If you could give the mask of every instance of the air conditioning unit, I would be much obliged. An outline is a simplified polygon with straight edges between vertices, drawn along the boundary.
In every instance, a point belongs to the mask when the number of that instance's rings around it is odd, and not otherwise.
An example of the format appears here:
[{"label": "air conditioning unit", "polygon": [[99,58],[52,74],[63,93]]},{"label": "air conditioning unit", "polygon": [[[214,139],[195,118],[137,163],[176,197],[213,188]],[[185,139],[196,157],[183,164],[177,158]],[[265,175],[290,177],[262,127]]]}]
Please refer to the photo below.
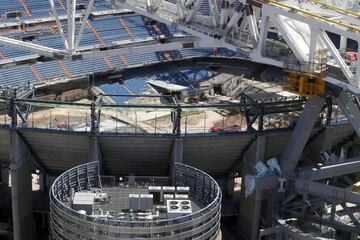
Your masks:
[{"label": "air conditioning unit", "polygon": [[81,192],[76,192],[74,195],[73,203],[72,204],[72,208],[76,211],[80,211],[82,210],[86,212],[86,215],[91,215],[93,211],[95,197],[95,193]]},{"label": "air conditioning unit", "polygon": [[175,187],[173,186],[163,186],[162,189],[162,199],[161,199],[164,204],[166,203],[166,200],[164,196],[167,195],[171,194],[174,195],[176,191],[175,192]]},{"label": "air conditioning unit", "polygon": [[175,194],[175,199],[178,200],[187,200],[189,198],[188,194]]},{"label": "air conditioning unit", "polygon": [[129,194],[129,199],[128,197],[129,203],[129,209],[136,211],[138,211],[140,206],[140,195],[138,194]]},{"label": "air conditioning unit", "polygon": [[183,216],[188,215],[192,213],[191,201],[189,200],[168,200],[166,201],[167,211],[167,219],[171,219],[176,218]]},{"label": "air conditioning unit", "polygon": [[174,199],[174,194],[164,194],[163,199],[164,197],[164,199],[165,204],[167,200],[171,200]]},{"label": "air conditioning unit", "polygon": [[140,210],[143,211],[152,210],[153,208],[153,195],[151,194],[140,194]]},{"label": "air conditioning unit", "polygon": [[148,187],[149,193],[153,195],[154,204],[160,204],[161,200],[161,187],[159,186],[150,186]]},{"label": "air conditioning unit", "polygon": [[176,189],[176,193],[179,194],[189,194],[190,190],[190,188],[186,186],[177,186]]}]

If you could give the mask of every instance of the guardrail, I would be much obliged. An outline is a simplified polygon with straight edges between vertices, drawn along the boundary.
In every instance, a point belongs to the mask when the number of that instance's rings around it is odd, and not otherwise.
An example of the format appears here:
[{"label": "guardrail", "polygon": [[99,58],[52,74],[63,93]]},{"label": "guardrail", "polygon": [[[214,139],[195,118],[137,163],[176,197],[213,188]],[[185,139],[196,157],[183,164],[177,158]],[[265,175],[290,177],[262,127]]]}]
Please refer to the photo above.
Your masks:
[{"label": "guardrail", "polygon": [[77,239],[81,238],[92,239],[125,239],[137,238],[160,239],[215,239],[220,230],[221,198],[221,192],[219,186],[213,178],[204,172],[195,168],[182,164],[176,163],[175,168],[175,186],[189,186],[190,190],[190,195],[205,207],[191,214],[172,219],[145,221],[132,221],[103,219],[81,214],[70,208],[67,203],[71,196],[71,192],[95,189],[101,188],[101,183],[98,162],[91,162],[71,169],[65,172],[55,180],[50,190],[50,210],[51,234],[54,239]]},{"label": "guardrail", "polygon": [[250,129],[260,131],[275,128],[288,128],[292,124],[287,115],[302,111],[307,99],[299,97],[280,97],[267,102],[243,101],[234,103],[218,104],[107,104],[88,101],[84,103],[30,100],[0,97],[0,125],[16,128],[33,128],[74,132],[103,133],[113,133],[139,135],[150,134],[170,135],[209,134],[241,133]]},{"label": "guardrail", "polygon": [[[81,132],[89,134],[107,133],[129,135],[168,135],[172,136],[222,134],[236,134],[248,131],[260,131],[275,129],[284,129],[293,127],[306,102],[306,98],[296,97],[280,97],[264,102],[242,97],[240,102],[221,104],[115,104],[104,104],[88,101],[84,103],[30,100],[0,97],[0,127],[27,128],[73,132]],[[345,117],[336,105],[331,106],[332,115],[325,112],[319,120],[318,125],[334,125],[347,121]]]}]

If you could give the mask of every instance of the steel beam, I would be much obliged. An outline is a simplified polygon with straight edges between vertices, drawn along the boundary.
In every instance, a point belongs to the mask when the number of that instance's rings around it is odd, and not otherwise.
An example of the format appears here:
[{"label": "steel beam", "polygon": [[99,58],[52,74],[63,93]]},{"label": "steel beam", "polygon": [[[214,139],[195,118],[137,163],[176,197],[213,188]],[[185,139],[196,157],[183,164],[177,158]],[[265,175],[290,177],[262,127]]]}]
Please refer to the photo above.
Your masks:
[{"label": "steel beam", "polygon": [[66,52],[60,50],[40,45],[28,42],[26,42],[18,40],[11,38],[0,36],[0,45],[2,45],[12,47],[26,51],[42,55],[48,57],[53,58],[57,56],[58,55],[62,55]]},{"label": "steel beam", "polygon": [[74,49],[75,47],[75,51],[77,51],[77,49],[81,41],[84,30],[88,21],[89,16],[93,8],[94,2],[94,0],[90,0],[86,9],[86,11],[84,17],[83,17],[81,26],[77,36],[76,39]]},{"label": "steel beam", "polygon": [[308,60],[310,63],[314,63],[314,55],[317,50],[318,40],[318,35],[319,29],[318,29],[311,27],[310,28],[310,37],[309,52],[309,56]]},{"label": "steel beam", "polygon": [[358,83],[356,84],[355,83],[355,78],[353,74],[347,65],[344,60],[341,56],[337,48],[336,48],[331,40],[327,34],[324,30],[320,30],[318,33],[320,38],[324,43],[336,62],[339,66],[343,73],[346,77],[350,84],[356,85],[357,88],[358,87],[359,87]]},{"label": "steel beam", "polygon": [[344,175],[352,173],[359,172],[360,166],[360,158],[353,158],[352,160],[348,159],[346,162],[340,163],[324,166],[320,168],[314,168],[310,170],[303,171],[298,174],[298,177],[302,179],[310,180],[314,181],[322,179],[330,178]]},{"label": "steel beam", "polygon": [[342,208],[344,209],[346,213],[349,217],[353,223],[356,227],[360,227],[360,224],[356,217],[354,215],[352,211],[347,207],[346,203],[341,203]]},{"label": "steel beam", "polygon": [[256,16],[255,18],[253,10],[251,6],[247,5],[246,9],[245,7],[246,13],[247,18],[248,20],[249,26],[249,30],[252,36],[253,36],[253,41],[254,39],[255,43],[254,45],[256,45],[258,41],[259,35],[257,23]]},{"label": "steel beam", "polygon": [[222,4],[220,12],[220,14],[219,27],[221,28],[225,27],[229,13],[229,9],[230,5],[228,1],[224,0],[222,0]]},{"label": "steel beam", "polygon": [[272,176],[267,176],[256,178],[253,179],[255,188],[255,190],[259,190],[272,189],[276,188],[277,185],[278,187],[279,182],[278,177],[274,175],[270,175]]},{"label": "steel beam", "polygon": [[223,36],[226,37],[229,33],[231,29],[235,26],[243,14],[243,5],[241,2],[238,7],[236,9],[234,13],[231,17],[228,23],[227,23],[223,32]]},{"label": "steel beam", "polygon": [[204,0],[196,0],[196,2],[194,6],[188,13],[185,20],[185,24],[187,24],[191,22],[200,8],[201,5]]},{"label": "steel beam", "polygon": [[215,28],[217,28],[219,25],[220,15],[219,17],[219,12],[218,12],[216,0],[209,0],[209,4],[210,8],[212,21]]},{"label": "steel beam", "polygon": [[68,51],[71,53],[75,51],[75,29],[76,21],[75,17],[76,11],[76,0],[67,0],[67,16],[68,20],[67,24],[68,30],[67,28],[68,34]]},{"label": "steel beam", "polygon": [[360,84],[360,56],[359,58],[360,54],[360,42],[358,39],[357,43],[358,47],[358,56],[357,54],[358,58],[356,64],[356,86],[358,87]]},{"label": "steel beam", "polygon": [[302,53],[300,46],[297,43],[295,38],[290,34],[288,34],[285,26],[286,22],[283,21],[279,16],[280,15],[273,15],[273,16],[271,19],[271,20],[275,25],[281,34],[286,43],[292,51],[296,57],[298,61],[304,61],[306,60],[306,56]]},{"label": "steel beam", "polygon": [[359,138],[360,136],[360,112],[359,107],[355,105],[355,104],[349,97],[346,93],[345,91],[341,91],[335,99],[336,102],[342,111],[346,116],[352,125]]},{"label": "steel beam", "polygon": [[360,193],[348,190],[349,189],[339,188],[341,187],[332,186],[321,183],[309,181],[308,180],[296,179],[294,183],[294,190],[295,190],[302,193],[307,193],[316,196],[318,196],[333,202],[347,202],[356,204],[360,204]]},{"label": "steel beam", "polygon": [[320,112],[323,106],[325,99],[321,97],[315,97],[315,98],[308,100],[292,134],[291,138],[288,145],[283,154],[280,161],[280,165],[282,170],[282,174],[287,175],[292,174],[295,169],[298,162],[303,152],[305,146],[312,132],[312,130],[318,118]]},{"label": "steel beam", "polygon": [[58,29],[59,32],[62,40],[64,44],[65,50],[68,51],[68,43],[66,39],[66,37],[64,33],[62,25],[56,10],[55,5],[53,0],[49,0],[51,10],[56,22]]},{"label": "steel beam", "polygon": [[282,211],[287,213],[294,217],[304,219],[302,220],[312,221],[318,223],[322,225],[329,226],[339,230],[360,234],[360,228],[358,227],[345,224],[342,223],[338,221],[332,221],[325,218],[322,218],[318,216],[309,216],[311,215],[304,216],[300,213],[296,211],[289,210],[285,209],[287,210],[282,210]]}]

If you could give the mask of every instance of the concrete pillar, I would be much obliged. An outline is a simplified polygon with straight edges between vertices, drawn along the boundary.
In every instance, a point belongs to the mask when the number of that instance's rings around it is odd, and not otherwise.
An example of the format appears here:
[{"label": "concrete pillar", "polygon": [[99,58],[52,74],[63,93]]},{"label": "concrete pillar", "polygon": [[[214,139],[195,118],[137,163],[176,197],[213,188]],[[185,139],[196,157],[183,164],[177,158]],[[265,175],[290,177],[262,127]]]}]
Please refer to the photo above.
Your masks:
[{"label": "concrete pillar", "polygon": [[226,194],[229,196],[233,196],[234,192],[235,183],[234,178],[227,178],[226,185]]},{"label": "concrete pillar", "polygon": [[40,191],[44,192],[47,191],[47,187],[46,174],[45,172],[40,171],[39,175],[39,179]]},{"label": "concrete pillar", "polygon": [[55,176],[46,175],[45,178],[46,176],[46,182],[48,187],[49,185],[49,190],[50,188],[55,180],[56,180],[57,177]]},{"label": "concrete pillar", "polygon": [[34,224],[33,213],[32,190],[32,177],[31,179],[32,167],[30,152],[26,144],[17,132],[16,130],[11,130],[11,142],[10,149],[11,163],[10,167],[11,171],[11,182],[12,204],[14,239],[17,240],[30,240],[34,239]]},{"label": "concrete pillar", "polygon": [[100,172],[103,172],[103,168],[101,152],[99,140],[100,139],[96,136],[90,136],[89,141],[89,146],[90,144],[89,151],[89,162],[99,161]]},{"label": "concrete pillar", "polygon": [[173,180],[173,185],[175,182],[174,183],[175,177],[175,163],[183,163],[183,139],[181,138],[175,138],[174,141],[172,150],[172,154],[170,166],[170,174]]},{"label": "concrete pillar", "polygon": [[357,66],[360,66],[360,56],[359,58],[360,54],[360,41],[357,41],[358,45],[358,59],[356,65],[357,63],[356,67],[357,65],[356,72],[356,78],[357,86],[360,86],[360,67]]},{"label": "concrete pillar", "polygon": [[91,136],[89,139],[90,148],[89,151],[89,162],[97,161],[101,162],[101,154],[99,142],[98,137],[94,136]]},{"label": "concrete pillar", "polygon": [[9,185],[9,181],[10,171],[8,168],[1,168],[1,173],[0,171],[1,177],[1,179],[0,180],[2,184],[7,186]]},{"label": "concrete pillar", "polygon": [[[239,210],[240,210],[238,217],[237,226],[240,232],[240,235],[246,239],[253,240],[257,240],[258,238],[259,226],[261,214],[261,207],[262,195],[261,191],[256,191],[251,195],[246,198],[245,195],[245,191],[241,191],[240,202],[240,206]],[[242,189],[245,189],[244,182],[243,180],[242,185]]]},{"label": "concrete pillar", "polygon": [[[240,234],[246,238],[244,239],[254,240],[258,240],[258,235],[261,213],[261,204],[263,196],[262,191],[256,191],[252,194],[246,198],[245,195],[245,181],[242,181],[242,183],[239,206],[239,212],[237,224]],[[266,140],[266,135],[259,135],[256,140],[250,147],[244,156],[244,161],[248,168],[242,170],[242,176],[245,176],[247,174],[253,174],[252,170],[257,162],[265,160]]]}]

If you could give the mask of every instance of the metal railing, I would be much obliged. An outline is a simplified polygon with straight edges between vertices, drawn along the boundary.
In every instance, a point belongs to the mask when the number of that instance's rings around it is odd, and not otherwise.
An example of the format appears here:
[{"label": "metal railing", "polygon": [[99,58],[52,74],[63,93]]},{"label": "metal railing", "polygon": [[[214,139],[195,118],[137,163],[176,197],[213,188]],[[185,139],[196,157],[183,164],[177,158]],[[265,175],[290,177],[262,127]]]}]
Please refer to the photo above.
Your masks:
[{"label": "metal railing", "polygon": [[[257,100],[250,97],[243,98],[240,102],[225,104],[136,104],[101,104],[94,102],[78,103],[17,99],[0,97],[0,126],[19,128],[28,128],[74,132],[80,132],[93,134],[106,133],[128,135],[166,135],[175,136],[221,134],[236,134],[248,131],[257,131],[292,128],[296,122],[306,102],[306,98],[290,96],[263,100]],[[334,125],[342,123],[348,120],[336,105],[332,105],[330,115],[328,106],[324,106],[318,125]]]},{"label": "metal railing", "polygon": [[52,238],[57,239],[126,239],[137,238],[160,239],[215,239],[220,229],[221,199],[221,191],[215,180],[207,174],[195,168],[182,164],[176,163],[175,168],[175,186],[189,186],[191,196],[203,205],[204,207],[197,211],[190,214],[172,219],[145,221],[131,221],[107,219],[102,219],[91,216],[81,214],[70,208],[69,203],[71,193],[79,191],[89,191],[101,188],[98,162],[91,162],[71,169],[65,172],[56,179],[50,190],[50,206],[51,212],[50,217]]},{"label": "metal railing", "polygon": [[256,117],[260,114],[265,120],[263,121],[258,120],[254,121],[255,125],[273,119],[280,123],[280,128],[286,128],[290,126],[285,118],[282,120],[276,115],[281,113],[301,111],[306,101],[304,98],[282,97],[273,101],[243,102],[219,104],[105,104],[89,101],[82,103],[18,99],[5,97],[0,97],[0,126],[8,126],[16,128],[32,128],[79,132],[133,134],[139,135],[148,134],[188,135],[193,134],[216,134],[237,133],[249,130],[245,115]]}]

